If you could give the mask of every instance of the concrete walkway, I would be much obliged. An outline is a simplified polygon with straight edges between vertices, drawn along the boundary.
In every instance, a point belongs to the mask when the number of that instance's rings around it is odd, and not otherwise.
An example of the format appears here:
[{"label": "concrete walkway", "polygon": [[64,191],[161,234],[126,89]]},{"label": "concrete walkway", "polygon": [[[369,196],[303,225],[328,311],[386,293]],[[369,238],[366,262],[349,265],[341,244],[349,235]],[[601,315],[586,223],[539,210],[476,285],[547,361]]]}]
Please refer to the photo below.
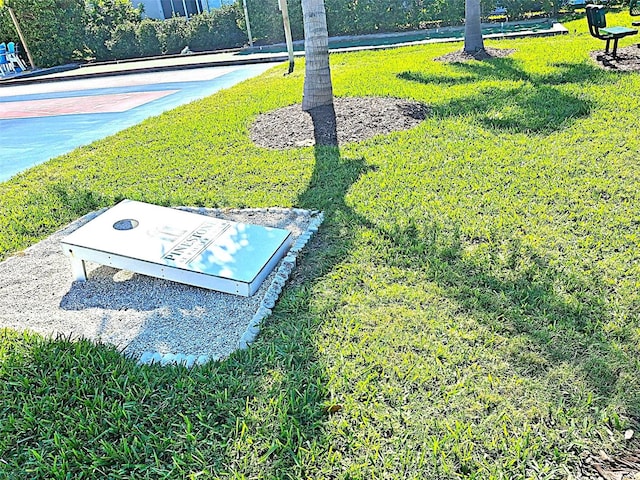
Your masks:
[{"label": "concrete walkway", "polygon": [[[25,72],[21,75],[10,76],[0,79],[0,92],[4,86],[31,83],[41,83],[57,81],[72,80],[90,77],[95,78],[118,75],[212,67],[252,65],[268,63],[277,63],[287,61],[287,55],[280,53],[243,53],[239,51],[228,51],[212,53],[199,53],[117,61],[92,64],[68,65],[53,68]],[[296,56],[300,56],[304,53],[296,52]]]}]

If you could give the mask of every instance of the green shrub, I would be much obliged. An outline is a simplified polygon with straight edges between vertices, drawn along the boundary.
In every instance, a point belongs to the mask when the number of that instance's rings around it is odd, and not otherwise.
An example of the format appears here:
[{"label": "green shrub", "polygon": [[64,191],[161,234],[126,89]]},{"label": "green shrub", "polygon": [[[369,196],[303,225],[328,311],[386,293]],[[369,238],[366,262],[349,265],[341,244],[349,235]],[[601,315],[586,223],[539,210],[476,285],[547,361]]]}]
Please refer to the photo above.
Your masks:
[{"label": "green shrub", "polygon": [[111,38],[112,32],[107,25],[103,25],[91,23],[85,26],[85,38],[84,43],[87,55],[90,59],[105,60],[110,58],[110,51],[106,44]]},{"label": "green shrub", "polygon": [[225,7],[211,12],[192,16],[189,21],[187,27],[187,32],[185,40],[190,49],[196,51],[207,51],[219,49],[238,47],[242,46],[245,42],[246,36],[242,31],[238,25],[238,11],[233,7]]},{"label": "green shrub", "polygon": [[215,49],[239,47],[246,43],[247,35],[240,29],[239,20],[242,16],[240,10],[235,6],[226,6],[211,12],[211,20],[212,18],[211,30],[213,34],[213,43],[209,48]]},{"label": "green shrub", "polygon": [[[247,3],[252,36],[259,43],[265,43],[284,42],[285,39],[281,12],[278,7],[278,0],[248,0]],[[303,38],[302,21],[302,16],[300,2],[295,2],[288,0],[290,21],[292,28],[292,34],[296,40]],[[246,27],[243,20],[243,25],[246,31]]]},{"label": "green shrub", "polygon": [[[74,52],[78,51],[82,46],[84,34],[83,21],[84,0],[12,0],[6,4],[12,7],[19,22],[37,66],[42,67],[68,63],[74,59]],[[4,13],[0,26],[0,38],[4,41],[17,41],[17,34],[8,14]]]},{"label": "green shrub", "polygon": [[161,22],[160,26],[159,33],[163,43],[162,47],[163,53],[170,54],[179,53],[184,47],[188,45],[189,35],[189,27],[185,17],[174,17]]},{"label": "green shrub", "polygon": [[114,59],[136,58],[141,54],[136,33],[137,33],[137,26],[133,23],[127,22],[117,26],[112,35],[111,39],[106,42],[106,45]]},{"label": "green shrub", "polygon": [[[99,60],[108,60],[116,58],[128,58],[123,56],[113,57],[111,45],[126,33],[122,30],[116,33],[118,26],[130,24],[136,25],[141,22],[141,9],[135,8],[129,0],[86,0],[84,15],[84,26],[85,32],[84,45],[90,53],[90,57]],[[116,47],[116,51],[120,52],[121,47]]]},{"label": "green shrub", "polygon": [[0,42],[7,43],[11,41],[17,42],[18,35],[13,24],[7,9],[0,8]]},{"label": "green shrub", "polygon": [[213,33],[212,28],[213,24],[211,15],[205,13],[191,17],[188,27],[189,27],[187,42],[191,50],[200,51],[209,50],[212,43],[212,37]]},{"label": "green shrub", "polygon": [[160,22],[156,20],[144,19],[138,27],[137,38],[141,56],[157,56],[162,54],[162,39],[160,36]]}]

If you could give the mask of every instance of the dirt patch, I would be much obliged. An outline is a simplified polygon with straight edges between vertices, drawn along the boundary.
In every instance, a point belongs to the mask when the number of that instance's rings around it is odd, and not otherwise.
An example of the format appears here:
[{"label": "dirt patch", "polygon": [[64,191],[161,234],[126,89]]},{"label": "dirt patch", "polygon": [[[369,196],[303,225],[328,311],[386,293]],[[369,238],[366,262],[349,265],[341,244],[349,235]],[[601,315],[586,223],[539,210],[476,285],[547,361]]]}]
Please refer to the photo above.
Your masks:
[{"label": "dirt patch", "polygon": [[473,60],[485,60],[493,58],[504,58],[514,53],[516,49],[500,49],[489,47],[484,48],[486,49],[473,53],[468,53],[461,50],[449,53],[435,59],[437,61],[449,63],[461,63]]},{"label": "dirt patch", "polygon": [[321,144],[330,145],[361,141],[379,135],[408,129],[414,127],[426,118],[430,109],[421,103],[402,99],[382,97],[346,97],[334,99],[334,107],[321,107],[309,112],[303,111],[300,104],[285,107],[259,116],[252,125],[250,131],[251,138],[255,144],[272,149],[283,149]]},{"label": "dirt patch", "polygon": [[640,452],[632,452],[616,458],[611,457],[601,450],[598,455],[589,455],[579,467],[579,474],[577,478],[583,480],[636,480],[640,478]]},{"label": "dirt patch", "polygon": [[590,56],[602,69],[617,71],[640,71],[640,48],[636,45],[620,48],[617,50],[617,57],[615,58],[610,54],[606,54],[603,50],[590,52]]}]

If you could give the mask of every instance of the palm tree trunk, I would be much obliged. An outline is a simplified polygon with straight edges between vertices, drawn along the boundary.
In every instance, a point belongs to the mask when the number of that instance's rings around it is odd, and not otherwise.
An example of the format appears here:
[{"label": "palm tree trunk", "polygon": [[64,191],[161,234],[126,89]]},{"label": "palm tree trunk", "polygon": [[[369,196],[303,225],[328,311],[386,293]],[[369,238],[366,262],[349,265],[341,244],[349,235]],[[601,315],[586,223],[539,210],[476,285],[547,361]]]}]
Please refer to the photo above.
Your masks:
[{"label": "palm tree trunk", "polygon": [[328,33],[326,21],[326,14],[323,0],[302,0],[302,6],[305,41],[305,75],[302,108],[305,111],[321,106],[333,105],[333,93],[329,63],[328,42]]},{"label": "palm tree trunk", "polygon": [[465,0],[465,27],[464,48],[464,52],[473,53],[484,50],[484,46],[481,28],[481,13],[480,0]]}]

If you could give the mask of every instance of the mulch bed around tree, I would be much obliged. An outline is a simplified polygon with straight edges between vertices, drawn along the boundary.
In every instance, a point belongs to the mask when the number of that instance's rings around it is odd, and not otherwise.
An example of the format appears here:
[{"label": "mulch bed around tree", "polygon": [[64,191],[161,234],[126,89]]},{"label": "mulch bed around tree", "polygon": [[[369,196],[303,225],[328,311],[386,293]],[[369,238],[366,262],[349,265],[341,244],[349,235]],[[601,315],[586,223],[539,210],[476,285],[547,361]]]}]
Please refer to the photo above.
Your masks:
[{"label": "mulch bed around tree", "polygon": [[434,59],[438,61],[449,63],[461,63],[473,60],[485,60],[493,58],[504,58],[514,53],[516,49],[502,49],[487,47],[485,49],[474,53],[468,53],[461,50],[449,53]]},{"label": "mulch bed around tree", "polygon": [[414,127],[426,118],[430,109],[421,103],[407,100],[387,97],[345,97],[334,99],[334,109],[321,107],[309,112],[303,111],[300,104],[293,105],[260,115],[250,128],[251,138],[256,145],[274,149],[285,149],[319,144],[332,145],[365,140],[374,136],[408,129]]},{"label": "mulch bed around tree", "polygon": [[[418,102],[386,97],[346,97],[334,99],[334,108],[321,107],[309,112],[303,111],[300,104],[293,105],[260,115],[250,127],[251,138],[256,145],[274,149],[281,149],[310,146],[317,144],[333,145],[361,141],[379,135],[408,129],[414,127],[426,118],[430,108]],[[500,49],[488,47],[472,55],[461,50],[450,53],[435,60],[446,62],[465,62],[471,60],[481,60],[510,56],[515,49]]]},{"label": "mulch bed around tree", "polygon": [[640,48],[636,45],[620,48],[617,50],[617,58],[614,58],[611,54],[607,54],[602,50],[590,52],[590,57],[601,67],[607,70],[618,71],[640,71]]},{"label": "mulch bed around tree", "polygon": [[614,458],[602,451],[595,455],[592,454],[585,458],[580,468],[576,478],[582,480],[636,480],[640,479],[640,454],[637,452],[628,454]]}]

